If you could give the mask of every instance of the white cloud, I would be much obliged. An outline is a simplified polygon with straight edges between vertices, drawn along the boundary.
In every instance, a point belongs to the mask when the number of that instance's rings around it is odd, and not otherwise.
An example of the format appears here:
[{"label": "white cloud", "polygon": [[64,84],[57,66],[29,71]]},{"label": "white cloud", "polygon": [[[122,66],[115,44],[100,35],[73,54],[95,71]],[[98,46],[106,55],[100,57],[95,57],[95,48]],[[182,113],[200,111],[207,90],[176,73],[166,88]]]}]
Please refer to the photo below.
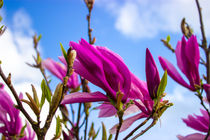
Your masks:
[{"label": "white cloud", "polygon": [[[116,29],[120,31],[123,34],[131,38],[147,38],[154,37],[159,34],[157,33],[166,32],[176,33],[180,32],[180,23],[182,18],[185,17],[187,21],[193,28],[195,32],[200,34],[200,28],[197,9],[195,1],[189,0],[160,0],[156,1],[148,0],[136,0],[120,1],[120,2],[116,0],[112,1],[99,0],[96,4],[100,6],[106,7],[110,13],[115,16],[116,20],[115,25]],[[200,0],[200,6],[201,4],[203,14],[205,27],[206,31],[210,30],[210,14],[209,16],[210,11],[209,7],[210,5],[210,1],[204,0]],[[207,36],[210,37],[210,32],[206,32]]]},{"label": "white cloud", "polygon": [[[25,62],[27,62],[32,63],[33,61],[32,55],[36,55],[33,46],[33,41],[32,36],[33,36],[35,32],[33,28],[32,27],[32,22],[30,17],[27,13],[27,12],[22,9],[21,9],[17,11],[16,11],[13,17],[13,21],[2,36],[0,36],[0,59],[2,62],[2,68],[5,74],[11,73],[12,75],[12,81],[16,90],[19,94],[21,91],[24,95],[26,91],[27,92],[32,94],[31,85],[32,84],[34,85],[37,90],[39,98],[40,97],[41,99],[41,94],[40,83],[42,79],[41,72],[37,69],[29,67]],[[48,104],[44,104],[41,114],[41,119],[43,123],[48,113]],[[52,127],[50,129],[47,134],[47,137],[53,137],[53,135],[55,131],[55,119],[53,119]],[[29,107],[29,106],[24,103],[23,103],[25,108],[34,120],[36,120],[36,118],[34,114]],[[9,89],[5,86],[5,88],[11,96],[14,100],[14,98]],[[3,83],[2,79],[0,79],[0,83],[1,81]],[[24,98],[27,99],[26,95]]]}]

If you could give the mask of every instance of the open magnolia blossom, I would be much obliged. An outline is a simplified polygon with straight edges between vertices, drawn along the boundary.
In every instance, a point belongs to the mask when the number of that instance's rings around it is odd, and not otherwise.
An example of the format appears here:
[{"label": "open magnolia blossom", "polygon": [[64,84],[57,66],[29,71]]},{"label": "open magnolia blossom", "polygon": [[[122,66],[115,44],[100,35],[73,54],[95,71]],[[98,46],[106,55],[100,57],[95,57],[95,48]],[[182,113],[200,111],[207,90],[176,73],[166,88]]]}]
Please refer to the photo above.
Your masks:
[{"label": "open magnolia blossom", "polygon": [[[157,90],[160,84],[160,80],[159,73],[156,66],[155,62],[148,48],[146,51],[146,75],[147,83],[138,79],[135,75],[131,73],[131,88],[129,96],[129,100],[130,99],[134,100],[135,105],[138,107],[141,112],[141,113],[135,115],[124,120],[120,130],[120,132],[124,131],[130,127],[134,122],[140,119],[148,117],[153,113],[154,101],[152,100],[157,98]],[[116,125],[110,129],[110,133],[114,134],[115,132],[116,134],[117,125]]]},{"label": "open magnolia blossom", "polygon": [[183,86],[193,91],[195,91],[196,90],[195,85],[200,85],[199,66],[200,54],[199,50],[199,46],[197,42],[196,36],[192,35],[189,39],[190,40],[186,41],[184,36],[182,37],[182,41],[179,41],[177,44],[176,50],[175,51],[177,62],[178,67],[187,78],[189,80],[189,84],[185,82],[183,78],[181,76],[176,69],[169,61],[162,57],[159,57],[159,60],[161,65],[164,70],[167,70],[169,76],[172,78],[177,82]]},{"label": "open magnolia blossom", "polygon": [[[0,121],[0,131],[7,140],[11,140],[15,138],[15,137],[18,138],[18,136],[20,140],[32,140],[35,138],[35,134],[33,130],[31,130],[30,126],[27,122],[27,126],[26,130],[28,131],[23,131],[22,135],[21,133],[21,130],[23,126],[22,124],[20,114],[19,116],[20,111],[14,107],[14,104],[8,93],[4,90],[4,85],[0,83]],[[22,98],[22,94],[20,94],[20,99]]]},{"label": "open magnolia blossom", "polygon": [[73,50],[76,50],[77,54],[73,67],[76,73],[77,73],[92,83],[101,88],[106,92],[106,95],[98,91],[93,93],[77,92],[66,95],[62,101],[62,104],[78,103],[85,102],[90,102],[105,101],[109,102],[110,100],[117,101],[117,92],[122,92],[123,96],[121,100],[124,104],[126,102],[129,95],[130,85],[131,87],[131,81],[130,72],[120,56],[111,51],[104,47],[94,46],[90,44],[83,39],[78,43],[72,42],[70,42],[70,47],[71,45]]},{"label": "open magnolia blossom", "polygon": [[[63,64],[56,62],[53,60],[49,58],[43,61],[42,62],[42,66],[43,64],[44,68],[48,69],[51,73],[61,80],[63,80],[63,79],[66,75],[67,68],[66,64],[67,65],[65,61],[61,60],[62,63],[63,61]],[[73,89],[77,88],[80,84],[79,83],[78,76],[74,71],[73,74],[70,76],[68,81],[67,84],[68,87]]]},{"label": "open magnolia blossom", "polygon": [[[178,67],[187,78],[189,80],[189,84],[184,80],[176,69],[169,61],[162,57],[159,57],[159,60],[163,69],[166,70],[167,70],[169,76],[177,82],[183,86],[187,88],[192,91],[196,91],[197,87],[200,86],[199,66],[200,59],[199,44],[197,43],[197,39],[195,35],[193,35],[187,40],[189,41],[186,41],[184,36],[182,37],[182,41],[179,41],[177,44],[176,50],[175,51],[177,62]],[[203,88],[205,89],[207,98],[210,102],[210,89],[209,91],[210,85],[206,84],[203,84]]]},{"label": "open magnolia blossom", "polygon": [[[201,133],[196,133],[185,136],[178,135],[179,140],[203,140],[205,138],[208,131],[209,123],[210,123],[209,118],[208,112],[202,109],[200,110],[202,114],[201,116],[199,115],[193,115],[195,116],[189,115],[187,119],[183,119],[184,122],[187,126],[192,128],[201,132],[203,132],[203,134]],[[210,140],[210,137],[208,137],[208,140]]]}]

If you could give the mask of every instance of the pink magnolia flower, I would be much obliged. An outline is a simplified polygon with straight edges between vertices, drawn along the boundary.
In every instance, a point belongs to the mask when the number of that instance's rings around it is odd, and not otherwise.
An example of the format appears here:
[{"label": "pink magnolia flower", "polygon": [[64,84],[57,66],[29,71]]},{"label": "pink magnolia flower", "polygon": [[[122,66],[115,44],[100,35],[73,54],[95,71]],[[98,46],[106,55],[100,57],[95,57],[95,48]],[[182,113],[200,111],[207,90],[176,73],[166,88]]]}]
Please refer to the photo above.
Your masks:
[{"label": "pink magnolia flower", "polygon": [[185,82],[183,78],[181,76],[176,69],[169,61],[162,57],[159,57],[159,60],[164,70],[167,70],[169,76],[177,82],[183,86],[193,91],[195,91],[196,90],[195,85],[200,85],[199,66],[200,54],[199,50],[199,46],[197,42],[196,36],[192,35],[189,39],[190,40],[186,41],[184,35],[181,42],[179,41],[176,48],[175,52],[177,61],[177,64],[179,68],[182,72],[187,78],[189,80],[189,84]]},{"label": "pink magnolia flower", "polygon": [[[56,62],[53,60],[49,58],[47,59],[42,62],[42,64],[44,67],[44,68],[48,69],[51,73],[61,80],[63,80],[63,78],[64,76],[65,78],[67,69],[66,62],[62,60],[61,62],[63,62],[63,64]],[[70,77],[68,81],[67,85],[69,88],[73,88],[73,89],[77,88],[80,84],[79,85],[78,75],[74,72]]]},{"label": "pink magnolia flower", "polygon": [[116,101],[116,93],[120,90],[124,95],[122,99],[122,102],[126,102],[127,98],[128,98],[131,82],[130,72],[120,56],[111,51],[104,47],[95,46],[91,45],[83,39],[78,43],[72,42],[70,42],[70,46],[72,46],[72,49],[76,50],[77,54],[76,60],[75,60],[73,68],[74,68],[76,73],[77,73],[92,83],[101,88],[106,92],[106,95],[98,91],[97,92],[89,93],[73,93],[65,96],[62,102],[64,104],[83,102],[109,101],[108,97]]},{"label": "pink magnolia flower", "polygon": [[[0,133],[1,133],[5,136],[7,140],[12,140],[12,137],[15,137],[20,135],[21,128],[24,126],[22,125],[20,115],[19,116],[20,111],[14,107],[14,104],[7,92],[4,89],[4,85],[0,83],[0,125]],[[35,133],[31,130],[29,125],[27,125],[27,133],[26,131],[24,132],[25,136],[19,140],[33,140],[35,136]],[[20,98],[22,98],[22,94],[20,94]]]},{"label": "pink magnolia flower", "polygon": [[[201,110],[202,115],[200,116],[201,115],[197,115],[191,116],[193,115],[188,115],[188,118],[187,119],[183,119],[183,120],[186,124],[187,126],[192,128],[201,132],[207,133],[208,131],[210,121],[209,120],[209,116],[207,111],[201,109],[200,112]],[[178,135],[179,140],[200,140],[205,138],[205,135],[198,133],[193,133],[195,134],[191,134],[186,136],[182,136]],[[208,140],[210,140],[210,137],[208,137]]]},{"label": "pink magnolia flower", "polygon": [[[131,73],[131,87],[129,97],[129,99],[134,99],[134,102],[137,107],[141,110],[141,113],[138,114],[128,118],[124,120],[122,126],[120,130],[120,132],[124,131],[130,127],[134,122],[140,119],[148,117],[152,112],[154,103],[153,100],[153,99],[157,97],[157,90],[160,83],[160,80],[159,73],[156,66],[155,62],[148,48],[146,51],[146,73],[147,83],[138,79],[135,75]],[[116,125],[110,129],[110,133],[114,134],[116,131],[117,125]]]}]

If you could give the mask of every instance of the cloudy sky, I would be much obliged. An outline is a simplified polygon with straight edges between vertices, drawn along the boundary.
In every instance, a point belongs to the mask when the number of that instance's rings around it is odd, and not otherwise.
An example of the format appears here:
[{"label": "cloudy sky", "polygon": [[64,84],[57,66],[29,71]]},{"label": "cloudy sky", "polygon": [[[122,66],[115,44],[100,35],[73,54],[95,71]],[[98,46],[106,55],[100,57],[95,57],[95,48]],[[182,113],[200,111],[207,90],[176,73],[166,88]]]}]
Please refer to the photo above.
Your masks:
[{"label": "cloudy sky", "polygon": [[[96,0],[96,4],[93,10],[92,19],[93,34],[96,38],[96,44],[102,46],[106,46],[123,57],[125,62],[133,73],[137,75],[140,79],[145,80],[145,49],[149,48],[154,57],[162,76],[163,72],[157,59],[158,56],[163,56],[176,64],[175,56],[166,48],[162,44],[160,41],[161,38],[166,38],[167,34],[171,36],[171,44],[175,47],[177,41],[181,39],[180,26],[181,19],[185,17],[187,21],[193,28],[196,35],[200,37],[198,14],[194,0],[113,0]],[[30,85],[32,83],[39,89],[40,82],[42,78],[38,70],[28,67],[24,62],[33,62],[32,56],[34,53],[32,41],[32,37],[33,33],[42,34],[42,38],[39,48],[44,59],[50,57],[58,61],[57,56],[61,55],[59,44],[60,42],[64,44],[65,48],[68,48],[69,41],[77,41],[83,38],[87,39],[87,25],[86,18],[87,10],[82,0],[6,0],[3,10],[0,11],[3,16],[3,23],[8,27],[4,35],[0,37],[0,59],[3,63],[2,66],[6,74],[11,72],[13,81],[15,86],[19,92],[23,92],[27,91],[31,92]],[[177,84],[169,78],[168,85],[166,91],[168,95],[167,98],[175,105],[164,113],[160,122],[146,134],[141,138],[144,140],[163,139],[161,140],[176,140],[176,135],[179,134],[185,135],[194,132],[183,123],[181,119],[189,114],[197,113],[198,115],[200,106],[198,100],[191,92]],[[207,37],[210,38],[210,14],[210,2],[206,0],[200,0],[204,17],[204,21]],[[103,119],[108,129],[112,127],[112,124],[118,123],[116,118]],[[132,128],[120,135],[122,139]],[[99,127],[102,119],[98,119],[96,126]],[[55,78],[52,84],[52,88],[58,82]],[[54,131],[49,131],[48,135],[52,137]],[[96,116],[98,112],[92,114],[92,117]],[[91,91],[97,90],[94,86]],[[201,73],[203,71],[201,66]]]}]

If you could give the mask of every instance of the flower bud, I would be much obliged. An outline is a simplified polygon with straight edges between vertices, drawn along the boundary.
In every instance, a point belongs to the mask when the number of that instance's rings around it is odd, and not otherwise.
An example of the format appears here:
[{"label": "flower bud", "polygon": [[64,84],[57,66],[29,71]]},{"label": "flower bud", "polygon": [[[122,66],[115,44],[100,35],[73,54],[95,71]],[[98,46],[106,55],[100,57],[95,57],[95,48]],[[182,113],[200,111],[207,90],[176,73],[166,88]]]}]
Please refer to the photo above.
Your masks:
[{"label": "flower bud", "polygon": [[62,97],[63,85],[60,83],[59,83],[56,88],[56,89],[52,98],[52,101],[50,105],[50,112],[51,112],[55,111],[53,110],[56,109],[59,104]]},{"label": "flower bud", "polygon": [[85,0],[86,5],[88,8],[88,9],[92,10],[95,0]]}]

